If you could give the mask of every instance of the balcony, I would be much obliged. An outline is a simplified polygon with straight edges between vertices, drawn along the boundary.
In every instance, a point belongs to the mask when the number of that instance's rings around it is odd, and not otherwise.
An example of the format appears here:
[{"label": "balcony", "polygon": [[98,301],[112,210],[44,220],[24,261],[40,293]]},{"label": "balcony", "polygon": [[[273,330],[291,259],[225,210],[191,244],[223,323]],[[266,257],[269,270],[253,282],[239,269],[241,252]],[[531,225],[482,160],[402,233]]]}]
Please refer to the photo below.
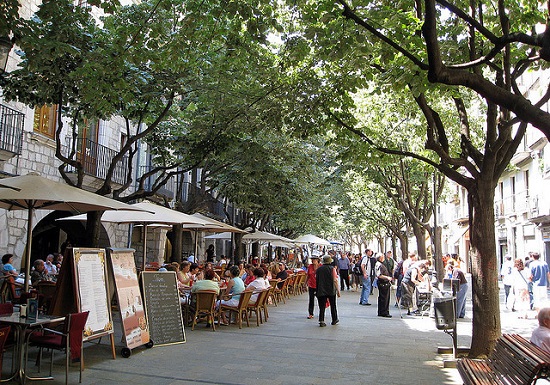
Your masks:
[{"label": "balcony", "polygon": [[529,192],[526,190],[507,197],[503,199],[495,201],[495,214],[496,218],[501,218],[515,216],[519,216],[524,214],[529,218],[538,215],[538,201],[539,197],[535,195],[529,195]]},{"label": "balcony", "polygon": [[0,104],[0,161],[5,161],[17,155],[21,155],[24,121],[24,114],[8,107]]},{"label": "balcony", "polygon": [[[106,178],[107,172],[113,159],[119,152],[87,139],[78,138],[76,144],[77,153],[76,158],[82,165],[84,172],[84,185],[94,188],[99,188],[103,183]],[[112,178],[113,184],[119,187],[125,183],[128,175],[128,157],[124,156],[116,165]],[[70,178],[76,181],[77,177],[75,168],[68,165],[67,170]],[[71,149],[71,140],[67,137],[66,146],[64,152],[68,155]]]}]

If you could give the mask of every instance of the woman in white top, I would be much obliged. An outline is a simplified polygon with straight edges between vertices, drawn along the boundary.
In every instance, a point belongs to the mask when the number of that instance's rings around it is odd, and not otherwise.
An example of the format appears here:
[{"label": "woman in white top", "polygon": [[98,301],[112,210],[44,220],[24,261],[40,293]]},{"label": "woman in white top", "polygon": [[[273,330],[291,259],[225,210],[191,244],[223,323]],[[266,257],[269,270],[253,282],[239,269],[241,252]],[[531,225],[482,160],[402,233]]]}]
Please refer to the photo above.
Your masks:
[{"label": "woman in white top", "polygon": [[254,277],[255,275],[255,280],[250,283],[246,288],[245,291],[253,291],[253,294],[250,299],[249,304],[255,304],[259,294],[259,292],[265,289],[269,289],[270,287],[269,281],[264,278],[265,272],[261,267],[258,267],[253,270]]},{"label": "woman in white top", "polygon": [[524,266],[522,259],[516,259],[514,263],[514,268],[512,274],[512,287],[514,295],[514,301],[513,310],[519,311],[518,318],[528,318],[528,312],[530,309],[530,300],[529,287],[530,273]]}]

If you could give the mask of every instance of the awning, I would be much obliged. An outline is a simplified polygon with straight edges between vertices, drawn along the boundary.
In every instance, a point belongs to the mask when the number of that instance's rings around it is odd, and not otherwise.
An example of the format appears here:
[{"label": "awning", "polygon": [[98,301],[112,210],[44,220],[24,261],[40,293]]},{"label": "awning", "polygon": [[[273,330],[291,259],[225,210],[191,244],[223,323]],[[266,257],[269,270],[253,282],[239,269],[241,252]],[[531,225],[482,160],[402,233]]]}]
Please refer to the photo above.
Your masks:
[{"label": "awning", "polygon": [[462,238],[466,233],[469,229],[469,226],[466,227],[462,229],[459,229],[458,233],[451,238],[450,239],[449,244],[454,245],[458,244]]}]

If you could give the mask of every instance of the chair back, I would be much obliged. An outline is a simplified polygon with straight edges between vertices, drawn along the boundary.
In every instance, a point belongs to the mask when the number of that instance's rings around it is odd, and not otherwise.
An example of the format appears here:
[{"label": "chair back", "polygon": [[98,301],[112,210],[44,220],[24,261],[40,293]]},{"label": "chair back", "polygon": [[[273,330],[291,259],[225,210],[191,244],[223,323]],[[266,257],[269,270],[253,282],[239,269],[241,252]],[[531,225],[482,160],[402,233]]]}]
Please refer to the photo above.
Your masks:
[{"label": "chair back", "polygon": [[0,291],[1,299],[3,303],[10,302],[18,302],[20,297],[16,294],[15,280],[14,276],[10,275],[5,275]]},{"label": "chair back", "polygon": [[4,346],[9,335],[10,330],[10,326],[5,326],[7,327],[0,328],[0,358],[2,354],[2,353],[4,349]]},{"label": "chair back", "polygon": [[241,292],[238,306],[238,310],[242,311],[246,310],[247,307],[251,297],[253,293],[253,291],[245,291]]},{"label": "chair back", "polygon": [[196,310],[199,312],[213,312],[215,307],[215,302],[218,295],[216,291],[210,290],[206,290],[202,291],[198,291],[194,293],[196,300]]},{"label": "chair back", "polygon": [[8,302],[9,303],[0,303],[0,315],[5,315],[12,314],[13,312],[13,304]]},{"label": "chair back", "polygon": [[264,289],[259,293],[256,301],[256,305],[260,307],[263,307],[267,301],[269,293],[272,290],[271,287],[270,288]]},{"label": "chair back", "polygon": [[89,311],[84,312],[68,314],[65,321],[65,327],[64,334],[68,334],[69,338],[70,354],[71,360],[74,362],[80,360],[81,356],[82,347],[83,339],[83,334],[89,313]]}]

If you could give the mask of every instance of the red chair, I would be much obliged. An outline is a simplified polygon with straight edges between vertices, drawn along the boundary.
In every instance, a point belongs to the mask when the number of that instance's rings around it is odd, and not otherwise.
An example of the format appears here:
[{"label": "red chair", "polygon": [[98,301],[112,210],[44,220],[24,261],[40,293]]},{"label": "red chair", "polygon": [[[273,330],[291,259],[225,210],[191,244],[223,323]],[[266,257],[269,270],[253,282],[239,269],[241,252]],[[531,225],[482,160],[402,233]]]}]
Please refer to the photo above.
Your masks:
[{"label": "red chair", "polygon": [[[68,375],[70,362],[79,362],[80,373],[79,384],[82,380],[83,360],[83,334],[89,311],[85,312],[68,314],[65,319],[62,332],[45,328],[40,330],[35,331],[29,334],[28,339],[28,346],[37,346],[40,350],[39,354],[41,358],[43,348],[51,349],[50,378],[53,368],[53,356],[54,350],[64,351],[66,356],[66,376],[65,383],[68,384]],[[24,364],[26,365],[28,358],[28,348]]]},{"label": "red chair", "polygon": [[7,327],[0,328],[0,378],[1,378],[3,363],[3,358],[4,346],[8,338],[10,331],[10,326],[5,326]]}]

